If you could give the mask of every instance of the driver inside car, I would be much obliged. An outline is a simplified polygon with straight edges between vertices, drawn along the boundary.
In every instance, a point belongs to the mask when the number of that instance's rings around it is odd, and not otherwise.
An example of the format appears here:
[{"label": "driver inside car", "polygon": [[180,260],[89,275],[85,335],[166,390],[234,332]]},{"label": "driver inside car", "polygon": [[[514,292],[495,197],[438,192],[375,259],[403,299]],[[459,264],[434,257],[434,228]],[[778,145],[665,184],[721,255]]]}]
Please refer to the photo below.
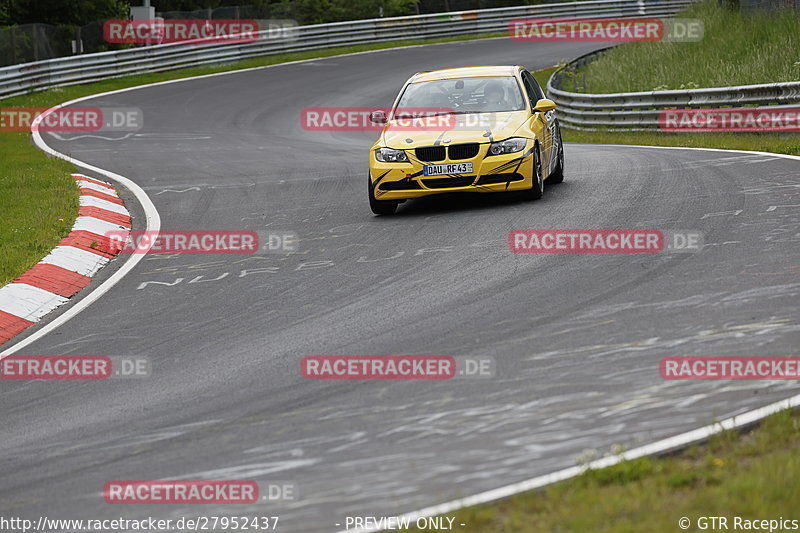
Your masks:
[{"label": "driver inside car", "polygon": [[497,82],[488,82],[484,88],[484,95],[483,93],[484,105],[483,112],[502,111],[510,109],[505,99],[505,91],[501,84]]}]

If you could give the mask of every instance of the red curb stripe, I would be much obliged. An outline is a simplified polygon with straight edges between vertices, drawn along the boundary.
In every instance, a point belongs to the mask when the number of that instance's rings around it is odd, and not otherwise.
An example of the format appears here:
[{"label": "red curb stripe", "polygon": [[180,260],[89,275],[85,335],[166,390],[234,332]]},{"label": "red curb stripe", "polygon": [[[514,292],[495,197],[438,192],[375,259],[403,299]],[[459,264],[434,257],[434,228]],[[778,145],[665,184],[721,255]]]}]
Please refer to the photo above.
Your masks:
[{"label": "red curb stripe", "polygon": [[60,241],[58,246],[72,246],[87,251],[92,252],[105,257],[110,258],[118,254],[122,247],[122,243],[118,240],[114,241],[109,237],[83,230],[71,231],[68,236]]},{"label": "red curb stripe", "polygon": [[[90,283],[91,278],[52,264],[38,263],[11,283],[23,283],[63,297],[70,298]],[[120,252],[123,243],[105,236],[82,230],[74,230],[56,246],[70,246],[111,259]],[[116,189],[110,184],[83,175],[72,175],[80,189],[80,196],[96,198],[124,206],[123,200],[110,193]],[[0,345],[10,340],[35,323],[0,310]],[[91,217],[121,226],[131,227],[131,216],[92,206],[80,206],[78,216]],[[90,183],[108,188],[109,194],[85,187],[81,187],[81,183]],[[121,229],[120,234],[127,233]]]},{"label": "red curb stripe", "polygon": [[90,196],[101,199],[109,201],[115,203],[119,205],[123,205],[123,201],[118,197],[107,194],[97,191],[93,189],[81,188],[80,193],[81,196]]},{"label": "red curb stripe", "polygon": [[7,341],[30,326],[35,323],[21,318],[6,312],[0,310],[0,344]]},{"label": "red curb stripe", "polygon": [[115,187],[105,182],[91,178],[86,176],[78,175],[72,175],[78,181],[84,181],[109,188],[114,191]]},{"label": "red curb stripe", "polygon": [[91,278],[68,270],[58,266],[39,263],[23,274],[14,281],[17,283],[23,283],[69,298],[91,282]]},{"label": "red curb stripe", "polygon": [[79,209],[79,216],[84,216],[91,217],[131,228],[131,220],[130,216],[92,206],[81,206]]}]

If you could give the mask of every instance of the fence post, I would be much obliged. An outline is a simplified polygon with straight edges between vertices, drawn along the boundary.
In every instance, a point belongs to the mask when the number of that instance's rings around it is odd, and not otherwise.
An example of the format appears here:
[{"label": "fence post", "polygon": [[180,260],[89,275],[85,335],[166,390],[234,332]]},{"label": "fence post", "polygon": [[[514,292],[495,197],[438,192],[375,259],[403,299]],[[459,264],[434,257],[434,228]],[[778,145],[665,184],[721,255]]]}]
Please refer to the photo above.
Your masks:
[{"label": "fence post", "polygon": [[40,59],[39,57],[38,26],[39,25],[33,24],[31,28],[31,32],[34,60],[34,61],[38,61]]},{"label": "fence post", "polygon": [[83,54],[82,32],[82,28],[77,25],[75,35],[75,54]]},{"label": "fence post", "polygon": [[17,47],[16,34],[16,30],[15,26],[11,26],[10,31],[11,29],[11,50],[12,64],[18,64],[17,55]]}]

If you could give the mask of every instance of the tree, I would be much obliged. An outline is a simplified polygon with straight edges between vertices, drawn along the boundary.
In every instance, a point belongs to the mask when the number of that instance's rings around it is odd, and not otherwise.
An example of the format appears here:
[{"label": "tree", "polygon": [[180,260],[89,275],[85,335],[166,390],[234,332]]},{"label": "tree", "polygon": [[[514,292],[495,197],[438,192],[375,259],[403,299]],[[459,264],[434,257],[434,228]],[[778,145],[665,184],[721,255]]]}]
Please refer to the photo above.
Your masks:
[{"label": "tree", "polygon": [[293,0],[292,4],[297,17],[302,24],[309,24],[373,18],[378,18],[382,12],[385,17],[414,14],[413,5],[417,0]]},{"label": "tree", "polygon": [[9,14],[10,0],[0,0],[0,26],[7,26],[11,24],[11,22]]},{"label": "tree", "polygon": [[13,24],[42,23],[57,25],[74,25],[81,26],[94,21],[110,19],[129,18],[129,0],[3,0],[8,8],[8,23]]},{"label": "tree", "polygon": [[[247,5],[260,6],[275,3],[271,0],[151,0],[151,4],[155,7],[157,12],[182,11],[192,11],[204,9],[212,9],[227,6],[240,6]],[[132,5],[142,5],[141,0],[130,0]]]}]

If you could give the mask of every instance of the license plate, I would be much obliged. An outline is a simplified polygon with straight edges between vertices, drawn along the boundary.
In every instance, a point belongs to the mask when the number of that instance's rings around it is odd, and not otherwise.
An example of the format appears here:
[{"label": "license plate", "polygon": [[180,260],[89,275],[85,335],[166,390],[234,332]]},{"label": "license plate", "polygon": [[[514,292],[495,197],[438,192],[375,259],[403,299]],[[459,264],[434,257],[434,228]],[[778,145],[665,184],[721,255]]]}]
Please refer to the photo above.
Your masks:
[{"label": "license plate", "polygon": [[473,173],[473,163],[469,162],[469,163],[446,164],[432,165],[424,165],[424,175],[429,176],[458,174]]}]

